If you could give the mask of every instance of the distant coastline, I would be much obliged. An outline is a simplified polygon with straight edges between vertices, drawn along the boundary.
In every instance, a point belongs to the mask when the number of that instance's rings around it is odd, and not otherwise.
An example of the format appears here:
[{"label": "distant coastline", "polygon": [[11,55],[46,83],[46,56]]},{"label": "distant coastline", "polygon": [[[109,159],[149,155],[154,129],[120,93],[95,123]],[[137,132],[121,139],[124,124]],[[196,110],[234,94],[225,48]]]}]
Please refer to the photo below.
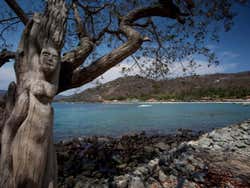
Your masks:
[{"label": "distant coastline", "polygon": [[250,99],[223,99],[221,100],[200,100],[182,101],[175,100],[163,101],[156,101],[158,100],[150,101],[132,100],[114,100],[96,101],[91,101],[93,102],[85,101],[71,101],[73,102],[67,101],[56,101],[54,102],[61,103],[95,103],[112,104],[170,104],[187,103],[225,103],[234,103],[246,105],[250,105]]},{"label": "distant coastline", "polygon": [[90,88],[79,93],[69,96],[62,97],[56,100],[58,101],[77,102],[88,102],[119,103],[155,102],[159,103],[166,102],[246,102],[250,101],[250,71],[246,72],[231,74],[218,74],[198,76],[161,80],[154,80],[138,76],[132,76],[122,77],[110,82],[98,86],[94,88]]},{"label": "distant coastline", "polygon": [[218,99],[200,100],[187,100],[189,101],[181,100],[173,100],[175,99],[169,100],[158,100],[154,99],[146,100],[141,100],[137,99],[131,100],[106,100],[101,103],[153,103],[151,104],[156,103],[250,103],[250,98],[247,99]]}]

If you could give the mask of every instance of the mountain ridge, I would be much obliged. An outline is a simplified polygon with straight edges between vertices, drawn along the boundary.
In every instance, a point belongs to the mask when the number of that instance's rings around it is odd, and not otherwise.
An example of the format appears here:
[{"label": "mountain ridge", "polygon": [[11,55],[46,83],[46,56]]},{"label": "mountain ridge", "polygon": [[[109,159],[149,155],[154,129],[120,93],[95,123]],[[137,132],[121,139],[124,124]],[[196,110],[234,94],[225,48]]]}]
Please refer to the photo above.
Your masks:
[{"label": "mountain ridge", "polygon": [[90,88],[80,93],[60,99],[60,101],[73,102],[94,102],[117,101],[139,100],[142,101],[181,101],[204,100],[211,100],[232,98],[233,99],[244,99],[250,97],[250,70],[245,72],[235,73],[220,73],[208,75],[182,77],[163,80],[155,80],[138,76],[139,75],[133,76],[121,77],[117,79],[101,85],[94,88]]}]

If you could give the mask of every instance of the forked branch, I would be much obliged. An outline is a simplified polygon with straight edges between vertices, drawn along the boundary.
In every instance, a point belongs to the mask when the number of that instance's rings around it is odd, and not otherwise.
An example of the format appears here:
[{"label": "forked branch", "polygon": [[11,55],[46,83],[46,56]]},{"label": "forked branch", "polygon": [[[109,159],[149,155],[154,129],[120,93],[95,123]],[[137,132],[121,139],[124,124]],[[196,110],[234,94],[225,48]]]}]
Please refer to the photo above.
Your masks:
[{"label": "forked branch", "polygon": [[75,70],[74,72],[67,76],[67,81],[63,84],[59,86],[59,92],[65,91],[65,90],[73,88],[78,87],[89,82],[93,80],[111,68],[119,63],[126,58],[131,55],[139,49],[144,41],[148,41],[148,38],[143,38],[140,33],[136,31],[133,27],[133,23],[137,20],[147,17],[156,16],[165,17],[178,20],[181,24],[185,21],[181,18],[186,14],[181,13],[178,8],[173,9],[172,4],[169,4],[169,6],[164,5],[164,6],[160,5],[132,10],[128,15],[121,18],[120,27],[120,31],[126,36],[128,40],[123,44],[119,47],[113,50],[113,51],[106,55],[93,62],[87,67]]},{"label": "forked branch", "polygon": [[[65,66],[67,67],[68,71],[71,71],[75,69],[81,65],[92,51],[94,46],[94,44],[88,35],[85,28],[84,24],[83,24],[79,13],[77,7],[77,5],[74,1],[73,6],[73,8],[75,19],[77,29],[77,33],[78,35],[80,44],[76,48],[71,51],[64,54],[62,58],[62,66]],[[64,67],[62,67],[63,70]],[[65,75],[60,75],[63,76]]]}]

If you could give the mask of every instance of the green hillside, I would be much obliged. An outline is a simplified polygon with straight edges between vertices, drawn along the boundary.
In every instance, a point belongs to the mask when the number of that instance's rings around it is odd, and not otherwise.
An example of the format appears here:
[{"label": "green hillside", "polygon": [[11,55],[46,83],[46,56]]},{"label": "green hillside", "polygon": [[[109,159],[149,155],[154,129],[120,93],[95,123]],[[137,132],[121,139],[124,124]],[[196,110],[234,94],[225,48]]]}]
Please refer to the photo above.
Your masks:
[{"label": "green hillside", "polygon": [[240,99],[245,99],[250,97],[250,72],[240,72],[242,73],[228,74],[218,74],[199,76],[181,77],[181,78],[162,80],[158,81],[137,76],[133,76],[123,77],[94,88],[88,89],[80,93],[61,99],[61,101],[74,102],[98,102],[118,100],[119,101],[129,100],[152,101],[165,101],[174,100],[181,101],[204,100]]}]

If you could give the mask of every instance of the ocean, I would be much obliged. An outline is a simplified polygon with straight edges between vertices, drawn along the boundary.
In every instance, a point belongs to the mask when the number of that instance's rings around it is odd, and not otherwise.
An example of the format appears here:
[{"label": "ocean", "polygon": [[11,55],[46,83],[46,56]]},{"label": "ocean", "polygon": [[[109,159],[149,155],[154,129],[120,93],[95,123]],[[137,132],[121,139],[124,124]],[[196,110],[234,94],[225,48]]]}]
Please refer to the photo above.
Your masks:
[{"label": "ocean", "polygon": [[250,119],[250,106],[243,106],[242,104],[224,103],[167,103],[161,104],[157,103],[119,104],[86,103],[53,103],[55,116],[54,119],[54,138],[55,142],[65,139],[81,136],[91,136],[95,135],[102,136],[110,136],[117,137],[126,134],[135,133],[144,131],[149,134],[163,134],[174,133],[178,128],[190,129],[197,131],[208,131],[214,128],[218,128]]}]

